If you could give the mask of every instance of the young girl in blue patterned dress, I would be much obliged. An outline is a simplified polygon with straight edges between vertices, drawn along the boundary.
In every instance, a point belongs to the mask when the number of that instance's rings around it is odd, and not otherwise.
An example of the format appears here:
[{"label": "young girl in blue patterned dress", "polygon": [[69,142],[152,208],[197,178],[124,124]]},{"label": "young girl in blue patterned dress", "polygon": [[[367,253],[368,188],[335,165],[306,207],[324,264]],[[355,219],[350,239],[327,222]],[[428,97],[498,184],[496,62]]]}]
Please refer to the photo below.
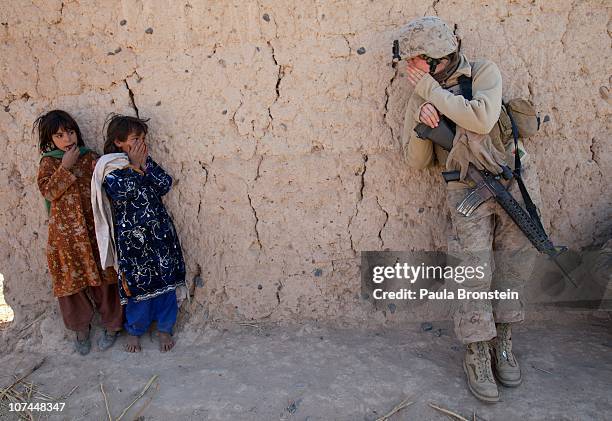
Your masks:
[{"label": "young girl in blue patterned dress", "polygon": [[109,119],[104,149],[105,154],[116,153],[119,159],[129,158],[129,166],[109,172],[104,178],[103,187],[111,202],[114,218],[114,231],[117,253],[120,299],[125,308],[125,328],[129,334],[126,349],[129,353],[141,351],[139,338],[147,331],[152,321],[156,320],[160,339],[160,350],[165,353],[175,345],[171,335],[178,311],[175,288],[185,284],[185,266],[179,241],[173,222],[162,202],[162,196],[169,192],[173,179],[149,156],[145,139],[148,129],[145,120],[129,116],[115,115]]}]

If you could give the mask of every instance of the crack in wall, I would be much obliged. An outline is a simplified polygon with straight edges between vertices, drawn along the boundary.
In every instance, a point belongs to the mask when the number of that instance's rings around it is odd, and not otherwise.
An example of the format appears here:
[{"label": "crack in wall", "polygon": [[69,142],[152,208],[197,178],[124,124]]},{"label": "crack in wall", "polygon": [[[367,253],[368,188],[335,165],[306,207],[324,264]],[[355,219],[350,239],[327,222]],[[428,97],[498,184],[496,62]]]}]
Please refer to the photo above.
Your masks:
[{"label": "crack in wall", "polygon": [[591,160],[597,165],[599,172],[599,173],[603,175],[601,168],[597,151],[594,148],[596,147],[596,143],[597,143],[594,137],[592,138],[591,139],[591,143],[589,147],[589,148],[591,155]]},{"label": "crack in wall", "polygon": [[13,94],[8,94],[2,101],[1,103],[4,108],[4,111],[8,113],[10,111],[10,107],[14,101],[15,102],[18,98],[17,95]]},{"label": "crack in wall", "polygon": [[[566,167],[563,173],[563,175],[561,179],[563,180],[562,186],[562,190],[560,193],[559,200],[558,198],[557,202],[559,206],[559,210],[563,210],[563,199],[565,194],[566,186],[567,188],[567,183],[566,181],[568,177],[568,173],[572,170],[570,167]],[[554,213],[552,217],[551,218],[551,223],[554,217],[558,215]]]},{"label": "crack in wall", "polygon": [[397,142],[395,141],[400,139],[396,139],[393,127],[388,120],[387,117],[389,109],[388,110],[388,105],[390,97],[389,89],[393,84],[398,74],[397,66],[393,66],[394,73],[389,82],[385,88],[385,98],[384,107],[383,120],[388,127],[391,133],[392,143]]},{"label": "crack in wall", "polygon": [[360,187],[358,199],[358,202],[361,202],[363,199],[363,193],[365,186],[365,174],[367,170],[367,163],[369,158],[367,154],[363,154],[362,156],[363,162],[363,169],[359,175],[360,175]]},{"label": "crack in wall", "polygon": [[236,130],[239,136],[241,136],[240,131],[240,130],[236,121],[236,116],[238,112],[243,105],[242,95],[242,91],[241,94],[241,98],[240,103],[230,118],[230,122],[234,127]]},{"label": "crack in wall", "polygon": [[35,65],[36,74],[35,89],[36,93],[40,95],[39,93],[40,77],[40,62],[38,57],[33,55],[33,57],[32,55]]},{"label": "crack in wall", "polygon": [[383,248],[384,250],[384,241],[382,237],[382,232],[384,229],[389,219],[389,214],[380,204],[378,196],[376,196],[376,201],[380,209],[384,212],[385,216],[385,220],[383,224],[378,233],[378,237],[380,241],[381,245],[380,247],[382,251]]},{"label": "crack in wall", "polygon": [[203,201],[202,198],[202,193],[201,193],[206,185],[209,179],[209,171],[207,167],[206,168],[206,164],[201,161],[198,161],[201,167],[205,174],[205,177],[204,182],[199,190],[199,196],[200,198],[198,206],[197,216],[198,220],[201,212],[202,204]]},{"label": "crack in wall", "polygon": [[204,184],[201,186],[204,187],[208,181],[209,175],[209,171],[207,167],[206,168],[206,164],[200,161],[199,162],[199,163],[202,169],[205,173],[205,177]]},{"label": "crack in wall", "polygon": [[281,304],[280,293],[283,287],[282,282],[283,281],[279,281],[278,283],[278,287],[276,292],[277,306]]},{"label": "crack in wall", "polygon": [[433,10],[435,15],[438,16],[438,9],[437,11],[436,7],[440,1],[441,0],[434,0],[431,6],[431,7]]},{"label": "crack in wall", "polygon": [[216,42],[215,41],[212,52],[206,57],[211,58],[215,56],[217,52],[217,50],[220,45]]},{"label": "crack in wall", "polygon": [[[273,14],[265,13],[265,8],[261,5],[260,1],[257,1],[257,7],[260,13],[263,12],[262,17],[266,22],[266,24],[270,22],[274,23],[275,34],[275,38],[279,39],[278,38],[278,26],[275,19]],[[267,15],[267,20],[263,17]]]},{"label": "crack in wall", "polygon": [[24,39],[24,44],[29,48],[30,52],[30,58],[31,56],[34,62],[36,75],[35,73],[35,75],[36,79],[34,87],[36,94],[40,96],[39,88],[40,80],[40,69],[39,65],[40,65],[38,57],[34,54],[34,49],[33,51],[32,47],[27,39]]},{"label": "crack in wall", "polygon": [[340,35],[343,37],[346,42],[349,49],[349,54],[345,57],[350,57],[352,53],[352,48],[348,39],[346,35],[344,34]]},{"label": "crack in wall", "polygon": [[128,91],[128,93],[133,110],[135,111],[136,117],[140,118],[139,115],[139,110],[136,104],[134,94],[129,85],[127,81],[127,78],[125,78],[124,81],[125,86]]},{"label": "crack in wall", "polygon": [[260,240],[260,237],[258,229],[259,217],[258,219],[257,213],[252,203],[251,195],[247,191],[247,196],[250,208],[251,208],[253,215],[255,219],[254,230],[259,248],[261,251],[262,247],[262,244]]},{"label": "crack in wall", "polygon": [[566,43],[565,39],[570,28],[570,18],[576,7],[576,1],[572,1],[570,8],[566,17],[565,28],[563,33],[560,39],[560,41],[564,54],[566,51]]},{"label": "crack in wall", "polygon": [[274,119],[271,112],[271,109],[274,105],[280,98],[280,84],[285,74],[285,70],[284,66],[279,64],[276,58],[275,49],[271,42],[267,40],[267,44],[271,50],[271,54],[273,62],[278,68],[277,80],[275,86],[275,91],[276,95],[272,103],[268,107],[268,113],[270,120],[267,128],[269,128],[272,123],[273,119]]},{"label": "crack in wall", "polygon": [[65,6],[64,2],[62,2],[60,7],[59,14],[59,19],[51,22],[52,25],[56,25],[61,23],[63,19],[63,14],[64,6]]},{"label": "crack in wall", "polygon": [[258,320],[261,320],[270,318],[275,311],[279,308],[281,304],[280,293],[283,287],[282,283],[279,279],[278,283],[277,290],[275,294],[277,302],[273,309],[267,314],[265,316],[261,316]]},{"label": "crack in wall", "polygon": [[5,113],[6,113],[10,116],[12,121],[17,121],[17,120],[11,111],[11,107],[13,103],[23,100],[26,102],[30,100],[31,96],[26,92],[20,95],[10,94],[5,97],[0,103],[0,105]]},{"label": "crack in wall", "polygon": [[360,186],[359,190],[355,204],[355,212],[349,218],[347,227],[351,249],[355,255],[357,252],[355,249],[352,236],[351,227],[353,219],[358,215],[359,211],[359,205],[363,199],[363,193],[365,186],[365,173],[367,170],[367,163],[369,158],[367,154],[362,154],[363,164],[361,170],[354,175],[361,177],[360,178]]},{"label": "crack in wall", "polygon": [[260,168],[263,161],[264,157],[263,155],[260,155],[259,161],[256,170],[256,174],[254,179],[253,182],[257,181],[260,177]]},{"label": "crack in wall", "polygon": [[351,229],[352,220],[358,215],[358,205],[356,205],[355,208],[355,212],[349,219],[347,227],[349,236],[350,246],[350,247],[352,251],[355,256],[357,252],[354,245]]}]

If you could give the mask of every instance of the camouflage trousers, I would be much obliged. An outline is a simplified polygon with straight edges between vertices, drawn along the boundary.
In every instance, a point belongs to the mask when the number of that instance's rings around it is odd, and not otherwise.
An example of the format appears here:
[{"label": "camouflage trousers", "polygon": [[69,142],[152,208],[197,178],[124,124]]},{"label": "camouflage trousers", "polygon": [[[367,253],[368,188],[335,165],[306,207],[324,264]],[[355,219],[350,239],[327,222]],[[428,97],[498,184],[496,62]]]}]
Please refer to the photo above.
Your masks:
[{"label": "camouflage trousers", "polygon": [[[463,289],[467,292],[505,291],[509,289],[518,293],[520,299],[514,300],[464,299],[454,301],[453,315],[455,332],[459,340],[465,344],[493,339],[496,335],[495,323],[508,323],[521,322],[524,318],[524,286],[532,274],[537,253],[529,241],[499,204],[493,198],[480,205],[468,218],[462,215],[455,209],[467,193],[469,189],[460,189],[447,191],[447,200],[451,213],[452,228],[448,241],[449,256],[459,261],[458,265],[466,266],[483,267],[484,277],[467,279],[460,283],[451,281],[455,290]],[[523,172],[523,179],[534,202],[539,205],[539,186],[536,173],[525,166]],[[524,203],[517,183],[514,179],[508,188],[515,199],[524,207]]]}]

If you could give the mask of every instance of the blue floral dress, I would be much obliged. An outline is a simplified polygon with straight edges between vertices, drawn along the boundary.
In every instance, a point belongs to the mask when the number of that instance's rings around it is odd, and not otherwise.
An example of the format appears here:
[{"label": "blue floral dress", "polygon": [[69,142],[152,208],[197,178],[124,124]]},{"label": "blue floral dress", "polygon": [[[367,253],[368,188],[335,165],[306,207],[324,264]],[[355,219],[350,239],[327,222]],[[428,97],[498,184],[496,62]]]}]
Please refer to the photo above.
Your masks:
[{"label": "blue floral dress", "polygon": [[178,286],[185,284],[185,265],[179,240],[173,223],[162,202],[162,198],[171,188],[172,178],[156,163],[148,156],[146,163],[146,170],[143,175],[131,168],[127,168],[113,171],[107,175],[103,184],[106,192],[111,200],[115,219],[115,241],[117,245],[119,286],[121,304],[127,304],[129,298],[137,302],[153,298],[173,290]]}]

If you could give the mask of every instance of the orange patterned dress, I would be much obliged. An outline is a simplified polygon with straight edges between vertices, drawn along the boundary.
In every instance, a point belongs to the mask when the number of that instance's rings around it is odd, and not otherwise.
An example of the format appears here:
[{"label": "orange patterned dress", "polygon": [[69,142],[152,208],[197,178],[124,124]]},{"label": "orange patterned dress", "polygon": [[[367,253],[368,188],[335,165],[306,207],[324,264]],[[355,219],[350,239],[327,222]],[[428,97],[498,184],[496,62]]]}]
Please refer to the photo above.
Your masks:
[{"label": "orange patterned dress", "polygon": [[95,161],[97,157],[94,152],[87,152],[79,157],[77,162],[69,171],[62,167],[60,158],[43,157],[40,162],[38,177],[38,185],[43,197],[51,202],[49,222],[47,256],[48,264],[52,279],[53,292],[56,297],[62,297],[74,294],[89,286],[117,283],[117,275],[113,267],[102,271],[98,250],[91,201],[90,185]]}]

